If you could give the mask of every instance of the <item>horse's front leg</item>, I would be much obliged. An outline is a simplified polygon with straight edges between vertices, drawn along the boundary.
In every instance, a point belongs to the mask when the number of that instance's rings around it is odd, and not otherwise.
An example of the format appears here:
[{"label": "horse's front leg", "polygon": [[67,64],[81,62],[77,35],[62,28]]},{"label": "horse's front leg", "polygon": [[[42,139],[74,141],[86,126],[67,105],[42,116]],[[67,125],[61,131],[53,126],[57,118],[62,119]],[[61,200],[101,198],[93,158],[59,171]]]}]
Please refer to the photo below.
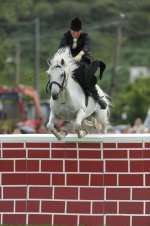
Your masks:
[{"label": "horse's front leg", "polygon": [[55,121],[55,116],[52,110],[50,113],[50,115],[49,120],[47,124],[48,131],[49,129],[50,131],[50,132],[54,134],[58,140],[61,140],[63,137],[62,138],[61,134],[59,134],[54,125]]}]

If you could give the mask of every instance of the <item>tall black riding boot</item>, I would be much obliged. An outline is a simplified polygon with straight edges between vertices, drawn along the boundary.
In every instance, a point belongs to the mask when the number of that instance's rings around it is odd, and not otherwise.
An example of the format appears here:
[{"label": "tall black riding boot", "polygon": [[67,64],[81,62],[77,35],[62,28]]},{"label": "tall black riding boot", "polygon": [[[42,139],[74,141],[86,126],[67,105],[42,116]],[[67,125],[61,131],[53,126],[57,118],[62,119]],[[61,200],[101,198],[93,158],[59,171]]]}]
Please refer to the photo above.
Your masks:
[{"label": "tall black riding boot", "polygon": [[99,106],[100,104],[101,109],[104,109],[102,110],[106,109],[107,105],[107,103],[101,98],[103,97],[100,97],[96,88],[95,86],[91,91],[92,96],[97,103],[98,101]]}]

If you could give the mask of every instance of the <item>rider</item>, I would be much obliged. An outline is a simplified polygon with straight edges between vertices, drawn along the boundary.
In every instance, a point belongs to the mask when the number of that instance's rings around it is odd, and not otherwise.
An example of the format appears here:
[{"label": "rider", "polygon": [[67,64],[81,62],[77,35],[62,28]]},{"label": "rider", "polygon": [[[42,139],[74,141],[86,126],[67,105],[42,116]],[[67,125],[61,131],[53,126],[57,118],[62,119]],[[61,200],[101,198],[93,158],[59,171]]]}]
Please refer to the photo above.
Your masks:
[{"label": "rider", "polygon": [[89,37],[87,33],[82,32],[82,22],[80,18],[76,17],[71,20],[70,29],[65,33],[64,34],[60,42],[59,48],[61,48],[69,46],[71,51],[71,53],[75,60],[79,65],[79,67],[75,72],[75,77],[87,92],[97,101],[101,108],[102,109],[106,109],[107,105],[107,104],[99,95],[97,90],[95,86],[97,82],[97,78],[94,74],[99,66],[100,68],[100,79],[102,78],[102,74],[105,69],[105,65],[102,61],[94,60],[90,54],[89,55],[90,47],[90,41]]}]

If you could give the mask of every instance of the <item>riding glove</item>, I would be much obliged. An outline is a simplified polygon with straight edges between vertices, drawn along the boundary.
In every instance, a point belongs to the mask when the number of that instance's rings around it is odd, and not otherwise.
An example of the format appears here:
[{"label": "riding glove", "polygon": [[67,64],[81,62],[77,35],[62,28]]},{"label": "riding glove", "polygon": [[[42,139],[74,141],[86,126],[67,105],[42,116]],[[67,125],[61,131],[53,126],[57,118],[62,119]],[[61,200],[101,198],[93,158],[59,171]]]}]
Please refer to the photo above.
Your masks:
[{"label": "riding glove", "polygon": [[79,54],[75,56],[74,59],[76,62],[80,62],[81,58],[82,58],[81,54]]}]

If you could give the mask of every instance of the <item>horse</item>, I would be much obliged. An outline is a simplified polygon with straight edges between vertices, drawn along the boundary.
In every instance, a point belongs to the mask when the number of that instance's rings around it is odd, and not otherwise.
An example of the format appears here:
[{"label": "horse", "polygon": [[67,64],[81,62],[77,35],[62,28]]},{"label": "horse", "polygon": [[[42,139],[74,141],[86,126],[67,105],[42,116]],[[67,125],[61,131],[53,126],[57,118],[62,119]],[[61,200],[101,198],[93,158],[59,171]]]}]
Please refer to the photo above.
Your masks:
[{"label": "horse", "polygon": [[69,47],[65,47],[60,49],[55,53],[53,58],[48,61],[49,68],[47,72],[49,79],[47,86],[51,91],[50,104],[50,113],[49,120],[47,124],[47,128],[55,135],[58,140],[62,139],[68,134],[67,127],[61,131],[57,131],[55,126],[59,119],[66,121],[69,125],[71,123],[74,130],[77,134],[79,138],[84,137],[88,132],[89,127],[94,127],[100,129],[102,133],[106,133],[108,124],[109,124],[110,102],[107,96],[97,84],[96,86],[99,94],[107,103],[107,108],[104,110],[102,110],[96,101],[91,97],[93,96],[88,96],[88,100],[86,104],[86,97],[85,93],[80,85],[74,78],[74,72],[78,67],[75,61],[70,52]]}]

